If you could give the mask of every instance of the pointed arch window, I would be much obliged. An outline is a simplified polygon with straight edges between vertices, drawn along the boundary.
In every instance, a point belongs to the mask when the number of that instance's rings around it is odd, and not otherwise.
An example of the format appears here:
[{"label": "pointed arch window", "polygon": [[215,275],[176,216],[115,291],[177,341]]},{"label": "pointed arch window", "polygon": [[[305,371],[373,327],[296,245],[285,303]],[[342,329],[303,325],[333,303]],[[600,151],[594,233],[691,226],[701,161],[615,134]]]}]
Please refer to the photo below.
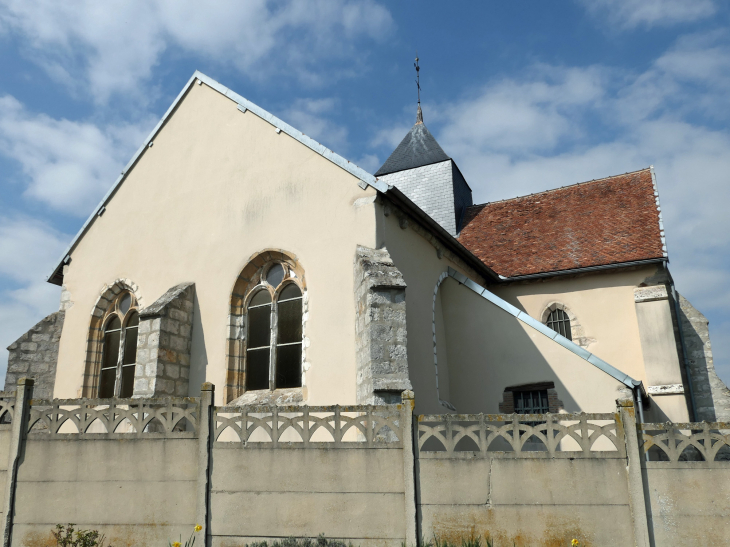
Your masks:
[{"label": "pointed arch window", "polygon": [[569,340],[572,340],[571,325],[570,319],[567,313],[561,309],[554,309],[549,314],[546,321],[546,326],[547,326]]},{"label": "pointed arch window", "polygon": [[103,336],[102,359],[97,393],[99,398],[106,398],[117,397],[128,398],[132,396],[134,382],[139,316],[136,299],[130,292],[121,292],[110,307],[103,324]]},{"label": "pointed arch window", "polygon": [[264,273],[261,283],[252,290],[247,307],[245,382],[246,390],[277,389],[302,387],[302,331],[303,293],[289,267],[275,262]]}]

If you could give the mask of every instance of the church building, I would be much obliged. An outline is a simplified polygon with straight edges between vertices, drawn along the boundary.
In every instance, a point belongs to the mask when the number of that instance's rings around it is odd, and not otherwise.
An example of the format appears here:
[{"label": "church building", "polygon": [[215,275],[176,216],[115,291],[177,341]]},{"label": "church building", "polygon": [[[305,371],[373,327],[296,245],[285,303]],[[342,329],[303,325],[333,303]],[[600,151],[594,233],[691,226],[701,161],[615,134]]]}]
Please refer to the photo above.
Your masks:
[{"label": "church building", "polygon": [[203,381],[216,385],[215,404],[355,405],[400,402],[402,391],[414,391],[416,413],[503,413],[614,412],[618,397],[633,397],[646,422],[730,421],[730,393],[714,372],[706,318],[677,292],[671,276],[656,175],[652,166],[625,174],[596,173],[597,179],[498,202],[474,204],[468,180],[426,127],[419,104],[415,124],[376,173],[370,174],[211,78],[196,72],[80,230],[47,280],[61,287],[60,308],[11,345],[6,390],[12,390],[21,376],[35,377],[35,398],[132,398],[198,396]]}]

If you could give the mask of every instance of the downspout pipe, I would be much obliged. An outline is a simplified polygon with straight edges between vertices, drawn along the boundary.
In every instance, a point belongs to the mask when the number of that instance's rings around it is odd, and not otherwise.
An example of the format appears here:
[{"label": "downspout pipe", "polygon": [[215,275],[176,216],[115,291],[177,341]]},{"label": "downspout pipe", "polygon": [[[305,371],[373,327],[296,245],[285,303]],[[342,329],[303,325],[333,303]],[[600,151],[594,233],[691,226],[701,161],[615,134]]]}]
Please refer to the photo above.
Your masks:
[{"label": "downspout pipe", "polygon": [[641,386],[634,387],[636,402],[637,402],[638,414],[639,423],[644,423],[643,403],[643,399],[642,395]]},{"label": "downspout pipe", "polygon": [[[637,409],[638,409],[638,424],[642,424],[645,423],[644,420],[643,405],[642,388],[641,384],[634,387],[634,391]],[[650,461],[649,451],[645,452],[645,457],[646,461]]]},{"label": "downspout pipe", "polygon": [[667,260],[662,263],[670,281],[670,289],[678,325],[678,332],[680,340],[684,368],[687,379],[687,387],[689,391],[690,399],[690,418],[692,422],[697,422],[698,418],[697,413],[691,373],[681,318],[681,308],[679,303],[679,299],[673,279],[668,269]]}]

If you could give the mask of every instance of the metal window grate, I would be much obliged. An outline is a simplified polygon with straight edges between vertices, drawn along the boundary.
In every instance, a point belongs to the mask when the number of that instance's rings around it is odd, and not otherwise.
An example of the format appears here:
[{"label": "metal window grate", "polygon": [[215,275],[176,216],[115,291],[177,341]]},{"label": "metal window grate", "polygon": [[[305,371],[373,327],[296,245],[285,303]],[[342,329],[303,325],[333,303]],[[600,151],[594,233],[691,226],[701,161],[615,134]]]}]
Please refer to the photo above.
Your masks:
[{"label": "metal window grate", "polygon": [[546,325],[550,328],[569,340],[572,340],[570,320],[566,312],[560,309],[551,311],[547,319]]},{"label": "metal window grate", "polygon": [[518,391],[514,392],[514,400],[515,412],[519,414],[544,414],[549,412],[549,406],[547,390],[536,390],[532,391]]}]

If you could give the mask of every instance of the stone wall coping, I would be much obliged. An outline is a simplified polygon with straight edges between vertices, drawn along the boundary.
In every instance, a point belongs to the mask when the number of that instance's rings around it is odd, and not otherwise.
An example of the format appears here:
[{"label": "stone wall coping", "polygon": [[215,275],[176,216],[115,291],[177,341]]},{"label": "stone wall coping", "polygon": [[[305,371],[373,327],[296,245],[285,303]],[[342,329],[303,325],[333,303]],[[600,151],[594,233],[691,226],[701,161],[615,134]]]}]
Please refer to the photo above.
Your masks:
[{"label": "stone wall coping", "polygon": [[150,305],[139,311],[140,319],[148,319],[162,316],[166,313],[168,305],[182,294],[186,290],[190,287],[196,284],[193,282],[186,282],[177,285],[169,289],[163,295]]}]

